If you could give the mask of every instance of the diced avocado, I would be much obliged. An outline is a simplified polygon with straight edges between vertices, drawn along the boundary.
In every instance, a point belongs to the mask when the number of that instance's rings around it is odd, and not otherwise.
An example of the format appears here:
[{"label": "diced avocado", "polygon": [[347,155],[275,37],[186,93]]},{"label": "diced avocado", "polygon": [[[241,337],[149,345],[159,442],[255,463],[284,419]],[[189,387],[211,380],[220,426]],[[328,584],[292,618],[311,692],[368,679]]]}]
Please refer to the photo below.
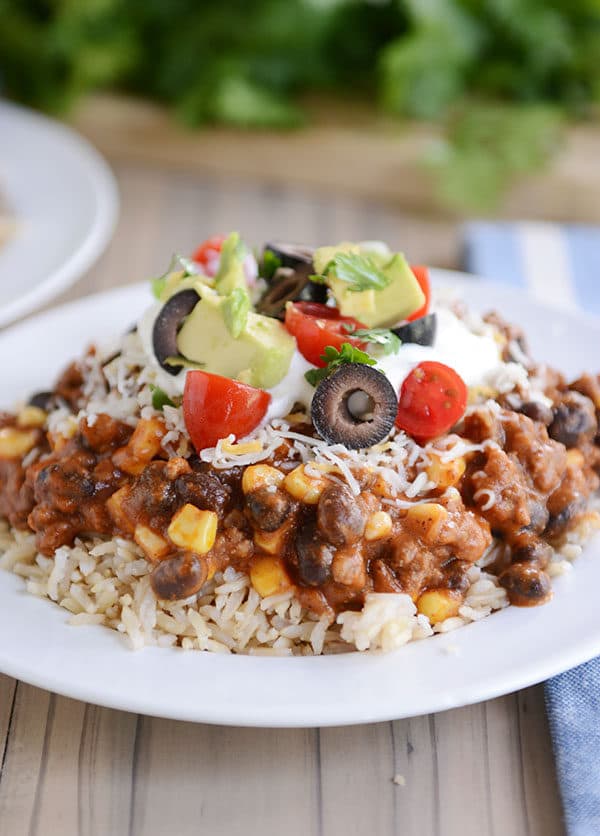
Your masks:
[{"label": "diced avocado", "polygon": [[335,298],[342,315],[354,317],[370,328],[391,326],[405,319],[425,303],[425,297],[416,278],[402,254],[395,254],[381,267],[382,271],[390,281],[386,287],[376,290],[371,289],[359,292],[352,291],[346,282],[339,279],[332,273],[328,276],[327,282]]},{"label": "diced avocado", "polygon": [[343,242],[337,245],[320,247],[316,249],[313,255],[313,263],[316,274],[323,274],[329,264],[338,253],[353,253],[357,254],[361,252],[360,245],[352,242]]},{"label": "diced avocado", "polygon": [[244,268],[245,249],[238,233],[234,232],[227,237],[222,246],[219,267],[219,269],[215,277],[215,287],[218,293],[225,296],[231,293],[234,289],[238,288],[246,290],[247,286]]},{"label": "diced avocado", "polygon": [[281,381],[287,372],[295,349],[295,341],[278,320],[249,312],[243,329],[237,338],[233,338],[227,325],[223,308],[228,301],[207,288],[201,291],[201,298],[187,319],[178,335],[177,341],[178,349],[185,358],[202,365],[203,370],[227,377],[241,380],[255,387],[269,389]]},{"label": "diced avocado", "polygon": [[168,275],[160,293],[159,299],[163,304],[174,295],[184,290],[191,289],[195,289],[198,285],[205,286],[210,286],[212,280],[200,275],[186,275],[182,270]]}]

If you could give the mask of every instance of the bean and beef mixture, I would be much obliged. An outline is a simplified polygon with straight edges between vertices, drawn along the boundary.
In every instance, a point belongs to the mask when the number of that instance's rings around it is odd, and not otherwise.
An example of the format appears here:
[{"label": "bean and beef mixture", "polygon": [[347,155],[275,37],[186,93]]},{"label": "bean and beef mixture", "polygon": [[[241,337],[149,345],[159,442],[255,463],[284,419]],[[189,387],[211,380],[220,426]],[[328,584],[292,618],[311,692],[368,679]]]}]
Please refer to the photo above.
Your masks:
[{"label": "bean and beef mixture", "polygon": [[[388,487],[367,469],[354,470],[361,489],[357,497],[332,469],[296,462],[290,445],[283,444],[267,462],[218,470],[195,457],[167,457],[161,445],[166,425],[159,419],[141,419],[135,428],[101,413],[91,423],[83,417],[71,439],[43,433],[44,410],[30,405],[18,416],[0,415],[0,513],[18,528],[31,527],[41,552],[50,557],[56,549],[86,535],[124,536],[136,541],[153,565],[152,584],[158,598],[179,599],[195,594],[213,574],[229,565],[263,578],[268,590],[293,584],[303,605],[319,614],[361,607],[367,592],[407,592],[433,620],[457,612],[468,586],[467,569],[490,548],[493,537],[505,545],[491,568],[515,605],[528,606],[545,602],[551,595],[550,581],[545,571],[554,543],[577,524],[599,482],[598,413],[600,409],[600,379],[587,376],[553,391],[553,406],[534,406],[513,395],[506,406],[473,408],[457,428],[460,438],[478,449],[444,461],[444,446],[429,448],[427,471],[434,485],[424,500],[402,509],[387,501]],[[64,375],[52,396],[77,406],[82,393],[66,385]],[[29,465],[26,454],[36,446],[41,454]],[[82,382],[73,366],[66,372],[69,380]],[[295,432],[311,434],[310,425],[298,425]]]}]

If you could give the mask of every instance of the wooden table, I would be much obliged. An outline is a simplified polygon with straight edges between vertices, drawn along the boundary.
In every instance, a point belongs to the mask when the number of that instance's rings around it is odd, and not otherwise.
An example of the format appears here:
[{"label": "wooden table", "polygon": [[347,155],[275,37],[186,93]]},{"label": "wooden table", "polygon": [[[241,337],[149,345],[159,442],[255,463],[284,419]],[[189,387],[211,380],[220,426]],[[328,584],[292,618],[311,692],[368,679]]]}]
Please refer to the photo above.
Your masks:
[{"label": "wooden table", "polygon": [[[406,836],[553,836],[564,833],[541,687],[462,709],[397,722],[345,728],[297,730],[259,730],[203,726],[147,718],[72,701],[0,676],[0,836],[193,836],[256,836],[329,836],[402,834]],[[376,203],[195,176],[127,163],[117,165],[122,197],[121,221],[113,242],[101,261],[65,299],[147,277],[167,266],[172,251],[186,252],[209,232],[237,229],[250,241],[261,242],[270,237],[311,242],[380,237],[409,251],[413,260],[452,266],[458,259],[458,231],[451,223],[420,220]]]}]

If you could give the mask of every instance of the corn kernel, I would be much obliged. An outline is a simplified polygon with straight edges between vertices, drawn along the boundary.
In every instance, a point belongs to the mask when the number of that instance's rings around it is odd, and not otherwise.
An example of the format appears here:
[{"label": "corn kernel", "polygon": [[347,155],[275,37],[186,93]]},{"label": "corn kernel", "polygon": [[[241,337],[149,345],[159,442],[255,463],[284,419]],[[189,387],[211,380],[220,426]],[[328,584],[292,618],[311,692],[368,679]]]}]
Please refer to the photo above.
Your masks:
[{"label": "corn kernel", "polygon": [[244,471],[242,479],[242,491],[247,494],[260,488],[271,486],[278,486],[283,482],[285,475],[279,470],[269,465],[259,464],[248,466]]},{"label": "corn kernel", "polygon": [[45,411],[39,407],[28,405],[23,408],[17,417],[17,423],[19,427],[34,427],[39,428],[43,427],[46,421],[47,415]]},{"label": "corn kernel", "polygon": [[112,494],[106,502],[107,509],[112,519],[119,528],[126,532],[130,532],[133,527],[129,515],[125,506],[125,500],[131,494],[131,489],[127,484]]},{"label": "corn kernel", "polygon": [[134,540],[142,549],[150,560],[157,561],[166,555],[170,550],[170,546],[164,538],[157,534],[148,527],[141,524],[135,526]]},{"label": "corn kernel", "polygon": [[441,526],[448,516],[447,510],[441,505],[437,503],[421,503],[413,505],[409,508],[406,515],[408,519],[417,522],[422,527],[425,538],[429,541],[435,540]]},{"label": "corn kernel", "polygon": [[390,484],[380,473],[376,477],[371,489],[376,496],[389,499],[393,498],[394,493]]},{"label": "corn kernel", "polygon": [[261,452],[263,448],[262,442],[258,440],[248,441],[250,442],[234,443],[227,440],[221,441],[221,450],[226,453],[232,455],[245,455],[245,454]]},{"label": "corn kernel", "polygon": [[278,555],[282,553],[284,549],[287,531],[285,526],[273,532],[259,531],[255,531],[254,536],[254,543],[256,548],[271,555]]},{"label": "corn kernel", "polygon": [[461,599],[456,592],[444,589],[432,589],[421,594],[417,601],[417,609],[419,613],[428,617],[431,624],[434,625],[443,621],[448,618],[456,616],[461,605]]},{"label": "corn kernel", "polygon": [[274,594],[283,592],[292,587],[290,579],[281,561],[272,557],[259,557],[253,560],[250,570],[250,580],[253,587],[261,597],[267,597]]},{"label": "corn kernel", "polygon": [[35,446],[38,436],[35,430],[26,431],[17,429],[13,427],[5,427],[0,430],[0,458],[19,458],[23,456]]},{"label": "corn kernel", "polygon": [[367,541],[372,541],[385,538],[391,534],[392,528],[392,520],[389,514],[384,511],[379,511],[372,514],[368,519],[365,527],[364,536]]},{"label": "corn kernel", "polygon": [[583,454],[580,450],[576,448],[568,449],[566,455],[567,465],[573,467],[580,468],[584,466],[585,460]]},{"label": "corn kernel", "polygon": [[[327,484],[327,479],[320,475],[318,475],[318,471],[325,472],[330,472],[334,469],[330,466],[313,462],[309,465],[300,465],[290,472],[285,478],[283,484],[286,491],[296,499],[307,504],[318,504],[321,495]],[[309,470],[307,473],[307,466]]]},{"label": "corn kernel", "polygon": [[466,462],[464,457],[460,457],[445,461],[438,454],[430,453],[431,460],[426,469],[428,479],[434,483],[438,488],[445,489],[455,486],[459,482],[465,471],[466,467]]},{"label": "corn kernel", "polygon": [[197,554],[205,554],[213,547],[216,537],[218,522],[218,516],[214,511],[200,510],[195,506],[188,503],[175,514],[168,528],[168,534],[172,542],[179,547],[193,552]]},{"label": "corn kernel", "polygon": [[120,469],[131,475],[139,475],[150,461],[157,455],[161,448],[161,442],[165,432],[165,425],[160,419],[153,418],[149,419],[140,419],[127,445],[116,451],[113,456],[113,460]]},{"label": "corn kernel", "polygon": [[471,405],[495,398],[497,396],[498,392],[492,388],[487,386],[470,386],[468,392],[468,404]]}]

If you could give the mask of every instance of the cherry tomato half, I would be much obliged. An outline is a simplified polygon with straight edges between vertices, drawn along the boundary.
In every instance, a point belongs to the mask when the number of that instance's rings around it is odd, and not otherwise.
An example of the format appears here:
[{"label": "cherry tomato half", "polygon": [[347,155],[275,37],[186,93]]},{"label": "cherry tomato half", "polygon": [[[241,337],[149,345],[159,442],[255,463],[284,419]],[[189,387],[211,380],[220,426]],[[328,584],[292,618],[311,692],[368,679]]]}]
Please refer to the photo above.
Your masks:
[{"label": "cherry tomato half", "polygon": [[233,433],[238,438],[243,437],[255,429],[264,417],[271,401],[271,396],[265,391],[231,379],[199,370],[190,370],[186,376],[183,400],[183,411],[185,424],[195,449],[199,451],[208,447],[214,447],[219,439],[224,438]]},{"label": "cherry tomato half", "polygon": [[426,315],[429,311],[431,296],[431,288],[428,267],[420,265],[411,265],[411,269],[417,280],[425,296],[425,302],[423,306],[408,317],[407,318],[408,321],[413,321]]},{"label": "cherry tomato half", "polygon": [[194,252],[191,259],[198,264],[204,271],[206,276],[214,276],[218,270],[220,255],[223,243],[227,237],[223,235],[214,235],[205,240]]},{"label": "cherry tomato half", "polygon": [[426,361],[419,364],[406,378],[401,387],[396,425],[418,441],[427,441],[447,431],[463,416],[466,407],[468,394],[467,387],[461,377],[451,368],[439,362]]},{"label": "cherry tomato half", "polygon": [[320,358],[326,347],[331,346],[339,350],[344,342],[348,342],[360,349],[364,349],[365,343],[351,336],[346,326],[350,325],[357,329],[363,329],[367,327],[352,317],[342,317],[339,310],[319,303],[305,302],[289,303],[286,309],[285,326],[290,334],[296,338],[299,350],[306,360],[318,367],[324,367],[327,363]]}]

